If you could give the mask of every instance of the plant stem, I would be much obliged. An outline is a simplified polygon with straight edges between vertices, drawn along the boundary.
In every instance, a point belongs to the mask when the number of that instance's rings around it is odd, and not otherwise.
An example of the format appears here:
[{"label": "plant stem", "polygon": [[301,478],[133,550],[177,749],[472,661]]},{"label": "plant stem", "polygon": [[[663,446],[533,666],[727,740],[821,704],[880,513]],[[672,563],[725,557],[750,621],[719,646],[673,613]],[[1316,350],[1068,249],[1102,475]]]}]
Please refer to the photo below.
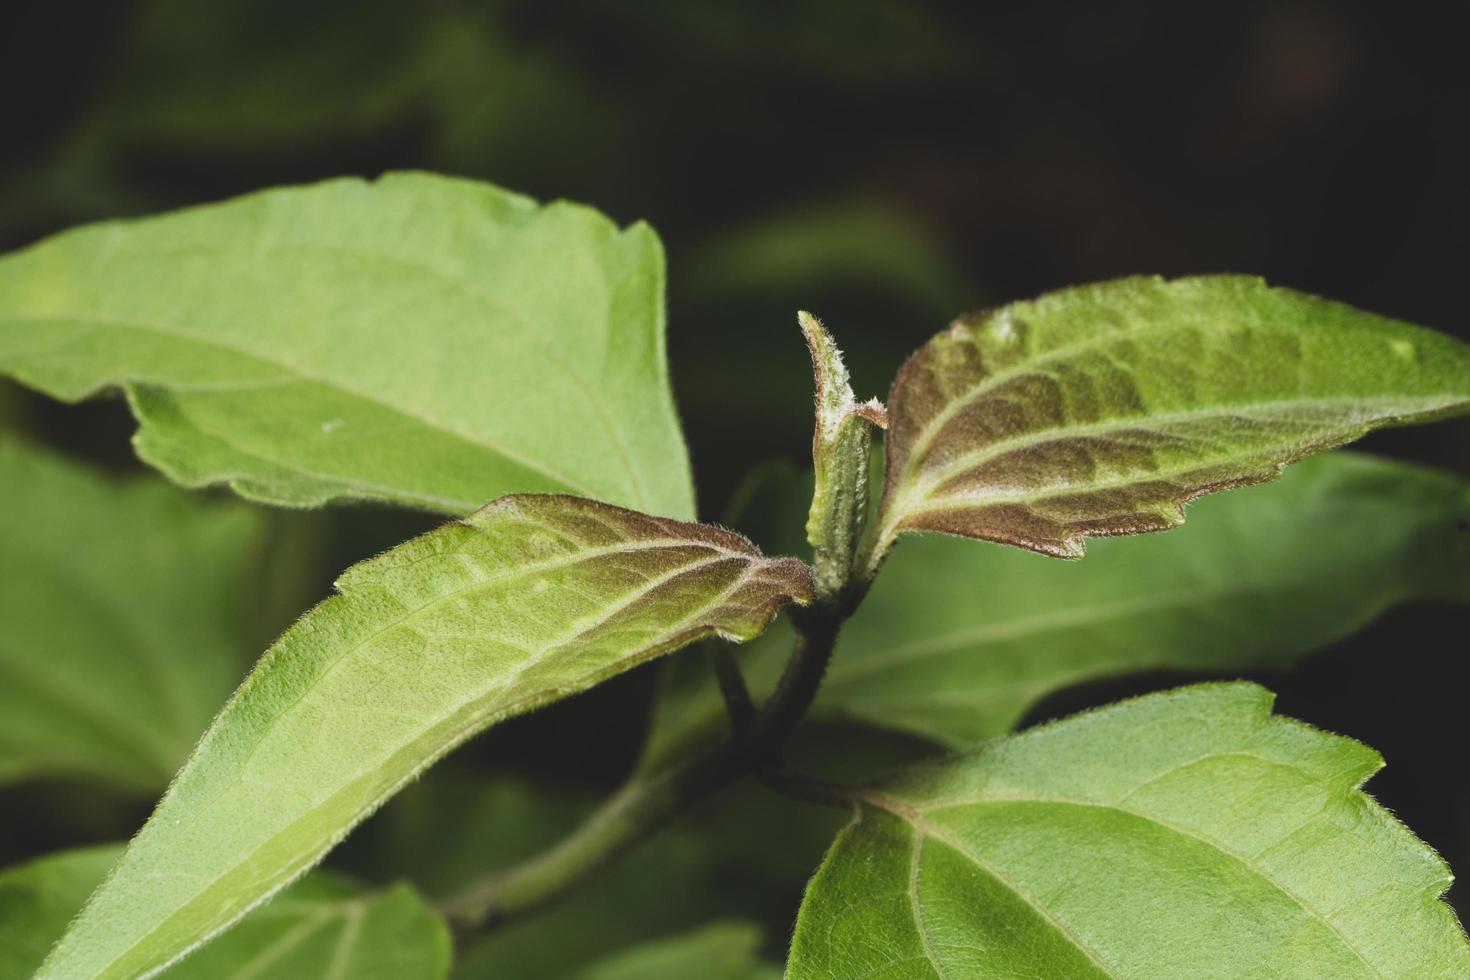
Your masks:
[{"label": "plant stem", "polygon": [[680,812],[743,775],[777,773],[784,742],[812,704],[830,660],[840,628],[864,595],[872,575],[854,576],[854,558],[864,527],[871,426],[884,424],[881,405],[855,403],[837,347],[817,320],[803,313],[800,320],[811,350],[817,385],[817,423],[813,444],[816,484],[806,529],[813,548],[814,597],[811,606],[790,611],[798,634],[793,651],[771,697],[755,712],[739,669],[726,648],[715,652],[714,669],[733,724],[730,741],[657,772],[637,774],[560,844],[527,862],[479,880],[440,907],[461,935],[483,931],[529,913],[557,899]]},{"label": "plant stem", "polygon": [[743,676],[728,644],[715,641],[710,643],[710,660],[729,718],[733,736],[740,737],[748,730],[755,716],[756,710]]},{"label": "plant stem", "polygon": [[634,778],[605,802],[580,827],[554,847],[524,863],[475,882],[440,906],[461,936],[489,930],[526,915],[556,900],[682,811],[740,777],[772,767],[785,740],[810,705],[829,661],[844,613],[840,604],[817,604],[797,619],[798,637],[790,660],[776,690],[755,716],[745,734],[662,772]]}]

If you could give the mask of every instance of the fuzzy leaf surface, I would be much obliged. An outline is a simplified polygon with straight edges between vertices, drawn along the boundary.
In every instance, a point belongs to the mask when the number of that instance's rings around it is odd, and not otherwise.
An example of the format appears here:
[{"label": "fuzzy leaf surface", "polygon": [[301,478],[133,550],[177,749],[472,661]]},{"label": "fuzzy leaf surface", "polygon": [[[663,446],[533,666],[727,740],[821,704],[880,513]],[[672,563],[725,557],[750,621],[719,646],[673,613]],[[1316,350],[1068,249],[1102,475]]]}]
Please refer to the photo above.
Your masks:
[{"label": "fuzzy leaf surface", "polygon": [[1219,276],[1173,280],[1139,277],[1074,288],[958,321],[909,358],[890,394],[885,485],[873,564],[902,531],[934,531],[1010,544],[1059,557],[1080,557],[1085,537],[1157,531],[1183,523],[1182,504],[1205,493],[1270,480],[1289,462],[1358,437],[1375,427],[1426,420],[1470,409],[1470,347],[1447,336],[1245,277]]},{"label": "fuzzy leaf surface", "polygon": [[798,920],[787,977],[794,979],[868,976],[919,978],[998,976],[1097,977],[1444,977],[1470,975],[1470,946],[1451,909],[1438,899],[1452,879],[1442,860],[1357,787],[1383,764],[1369,747],[1272,714],[1270,692],[1250,684],[1206,685],[1140,698],[990,744],[969,754],[911,770],[861,793],[857,816],[837,841],[809,888]]},{"label": "fuzzy leaf surface", "polygon": [[[245,918],[236,930],[163,973],[170,980],[248,977],[264,980],[329,980],[335,976],[387,980],[438,980],[448,975],[452,955],[447,927],[407,885],[367,893],[349,881],[318,873],[308,877]],[[54,854],[0,873],[0,980],[25,980],[40,965],[46,953],[122,851],[122,847],[106,845]]]},{"label": "fuzzy leaf surface", "polygon": [[211,936],[315,863],[345,833],[420,770],[478,731],[498,721],[572,694],[704,635],[752,638],[787,601],[810,601],[808,568],[796,559],[765,559],[746,539],[721,529],[658,518],[579,498],[551,495],[504,497],[473,514],[348,570],[338,581],[339,594],[311,611],[273,646],[214,723],[158,808],[43,970],[42,976],[123,977],[158,968]]},{"label": "fuzzy leaf surface", "polygon": [[565,202],[544,206],[489,185],[419,173],[399,173],[369,183],[351,179],[273,190],[163,216],[80,228],[0,259],[0,371],[53,396],[73,402],[105,388],[122,387],[141,425],[134,444],[143,458],[186,486],[228,482],[243,496],[304,507],[343,497],[378,499],[459,515],[508,492],[570,492],[677,518],[694,516],[688,461],[665,372],[662,245],[646,224],[620,230],[597,212]]},{"label": "fuzzy leaf surface", "polygon": [[17,440],[0,436],[0,695],[0,783],[50,776],[80,777],[151,795],[163,789],[242,674],[245,658],[238,642],[242,589],[262,527],[258,515],[245,508],[202,501],[152,478],[115,481]]}]

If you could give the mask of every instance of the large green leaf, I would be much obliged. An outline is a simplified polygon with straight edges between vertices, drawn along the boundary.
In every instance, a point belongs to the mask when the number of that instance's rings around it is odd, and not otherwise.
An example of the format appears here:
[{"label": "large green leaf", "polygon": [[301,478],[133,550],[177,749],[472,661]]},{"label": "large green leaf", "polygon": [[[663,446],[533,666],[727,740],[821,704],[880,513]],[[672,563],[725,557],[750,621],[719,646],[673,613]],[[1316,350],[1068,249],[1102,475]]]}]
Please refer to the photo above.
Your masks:
[{"label": "large green leaf", "polygon": [[1271,479],[1287,462],[1350,440],[1375,427],[1429,419],[1470,409],[1470,347],[1446,336],[1243,277],[1134,278],[1070,289],[959,321],[909,358],[890,393],[885,489],[871,561],[876,563],[901,531],[936,531],[1016,545],[1063,558],[1081,556],[1084,536],[1128,534],[1167,528],[1183,522],[1182,504],[1202,494]]},{"label": "large green leaf", "polygon": [[764,559],[750,542],[730,532],[648,516],[580,498],[530,495],[503,498],[478,512],[348,570],[337,583],[341,593],[310,612],[271,649],[214,723],[158,808],[52,957],[43,976],[128,976],[164,965],[218,931],[306,869],[397,788],[447,751],[490,724],[579,691],[706,634],[745,640],[760,631],[784,602],[810,600],[810,575],[796,559]]},{"label": "large green leaf", "polygon": [[[282,980],[381,978],[385,980],[434,980],[448,975],[451,951],[447,927],[410,888],[401,885],[370,893],[344,879],[319,873],[309,877],[246,917],[237,929],[164,973],[171,980],[241,977]],[[31,975],[123,849],[106,845],[55,854],[0,873],[0,980],[22,980]]]},{"label": "large green leaf", "polygon": [[621,231],[595,211],[562,202],[544,207],[486,184],[414,173],[269,191],[151,219],[98,225],[67,233],[0,260],[0,370],[54,396],[73,401],[109,386],[122,386],[141,424],[135,443],[140,456],[187,486],[226,481],[247,497],[307,506],[342,496],[388,500],[459,515],[509,491],[571,492],[676,518],[694,513],[688,464],[665,373],[662,246],[646,224]]},{"label": "large green leaf", "polygon": [[1470,945],[1449,907],[1438,900],[1452,878],[1441,860],[1357,787],[1383,764],[1366,746],[1270,714],[1271,694],[1251,684],[1208,685],[1142,698],[1013,737],[938,764],[918,767],[859,794],[858,812],[812,881],[798,920],[788,972],[790,978],[1043,976],[1048,977],[1460,977],[1470,975]]},{"label": "large green leaf", "polygon": [[151,478],[116,482],[0,434],[0,706],[0,782],[59,774],[99,779],[134,790],[156,792],[164,786],[241,676],[245,659],[239,643],[242,584],[260,531],[259,516],[242,507],[203,502]]},{"label": "large green leaf", "polygon": [[[1358,629],[1395,604],[1423,598],[1470,602],[1470,483],[1448,473],[1344,451],[1305,460],[1274,482],[1198,501],[1188,524],[1166,534],[1095,542],[1082,562],[1056,562],[1029,553],[932,535],[908,541],[888,559],[866,600],[844,630],[812,716],[874,723],[959,747],[1008,732],[1042,696],[1088,679],[1146,670],[1213,671],[1280,669]],[[724,707],[709,672],[692,654],[671,660],[648,751],[651,765],[723,733]],[[773,541],[798,533],[811,482],[773,473],[756,492],[766,512],[741,525],[758,537],[761,526],[778,525]],[[778,623],[739,656],[757,694],[770,690],[792,643],[790,630]]]}]

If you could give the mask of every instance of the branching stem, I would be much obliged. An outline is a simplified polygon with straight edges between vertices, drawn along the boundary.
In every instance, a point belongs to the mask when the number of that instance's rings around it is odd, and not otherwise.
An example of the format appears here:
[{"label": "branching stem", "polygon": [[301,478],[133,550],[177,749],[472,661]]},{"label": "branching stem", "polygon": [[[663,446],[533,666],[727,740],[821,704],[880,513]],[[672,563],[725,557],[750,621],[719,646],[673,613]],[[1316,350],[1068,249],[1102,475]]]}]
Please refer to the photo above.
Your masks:
[{"label": "branching stem", "polygon": [[561,896],[682,811],[740,777],[755,773],[779,785],[792,779],[779,774],[782,746],[813,702],[827,668],[841,626],[860,601],[871,577],[854,575],[854,558],[864,527],[870,426],[882,424],[881,405],[855,403],[836,346],[816,318],[805,315],[800,319],[811,349],[817,384],[817,425],[813,448],[817,480],[808,525],[815,593],[811,606],[791,611],[798,638],[772,696],[756,711],[729,649],[715,651],[714,669],[732,721],[732,738],[715,748],[659,770],[637,773],[569,836],[549,850],[520,865],[482,878],[442,905],[442,909],[461,936],[488,930],[537,910]]},{"label": "branching stem", "polygon": [[787,735],[800,720],[813,699],[830,658],[843,616],[841,605],[817,605],[797,618],[798,637],[790,660],[775,691],[755,715],[745,732],[712,750],[661,772],[634,777],[558,845],[522,864],[479,880],[440,906],[461,936],[487,931],[524,916],[556,900],[684,810],[742,776],[774,768]]}]

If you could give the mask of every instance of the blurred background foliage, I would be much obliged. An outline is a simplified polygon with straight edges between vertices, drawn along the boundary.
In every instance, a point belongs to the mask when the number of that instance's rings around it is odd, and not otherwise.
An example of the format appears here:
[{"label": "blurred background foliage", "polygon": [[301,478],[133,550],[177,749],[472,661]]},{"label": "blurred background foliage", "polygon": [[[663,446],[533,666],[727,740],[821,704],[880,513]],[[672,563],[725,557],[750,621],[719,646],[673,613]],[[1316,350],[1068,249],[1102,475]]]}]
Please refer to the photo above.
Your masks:
[{"label": "blurred background foliage", "polygon": [[[970,4],[893,0],[689,1],[441,0],[410,4],[337,0],[27,0],[7,5],[0,51],[0,248],[14,248],[77,222],[158,211],[284,183],[413,166],[489,180],[538,197],[587,201],[622,222],[649,219],[669,249],[671,365],[706,517],[721,515],[744,473],[772,456],[802,463],[810,438],[810,378],[793,315],[801,307],[823,316],[849,354],[859,396],[882,395],[902,357],[959,312],[1073,283],[1133,273],[1244,272],[1470,337],[1462,296],[1470,197],[1462,36],[1423,9],[1385,4]],[[1470,790],[1456,773],[1470,729],[1463,720],[1464,611],[1416,605],[1282,676],[1265,676],[1285,712],[1370,742],[1390,760],[1372,789],[1460,869],[1470,867]],[[561,808],[615,785],[636,754],[655,674],[644,670],[482,738],[421,792],[461,793],[466,772],[549,775]],[[267,543],[241,603],[252,650],[327,592],[336,571],[429,525],[429,519],[376,508],[313,514],[262,512]],[[61,846],[126,837],[152,801],[50,781],[0,791],[0,858],[6,863]],[[126,445],[133,423],[117,402],[67,408],[0,386],[0,425],[119,471],[139,470]],[[1470,429],[1462,423],[1373,436],[1366,447],[1470,473]],[[364,829],[338,861],[371,875],[410,853],[394,829],[427,819],[416,796]],[[1089,686],[1046,701],[1033,721],[1181,679],[1154,676]],[[800,888],[735,889],[757,904],[779,949]],[[832,817],[800,809],[796,819],[826,833]],[[491,834],[491,814],[461,834]]]}]

